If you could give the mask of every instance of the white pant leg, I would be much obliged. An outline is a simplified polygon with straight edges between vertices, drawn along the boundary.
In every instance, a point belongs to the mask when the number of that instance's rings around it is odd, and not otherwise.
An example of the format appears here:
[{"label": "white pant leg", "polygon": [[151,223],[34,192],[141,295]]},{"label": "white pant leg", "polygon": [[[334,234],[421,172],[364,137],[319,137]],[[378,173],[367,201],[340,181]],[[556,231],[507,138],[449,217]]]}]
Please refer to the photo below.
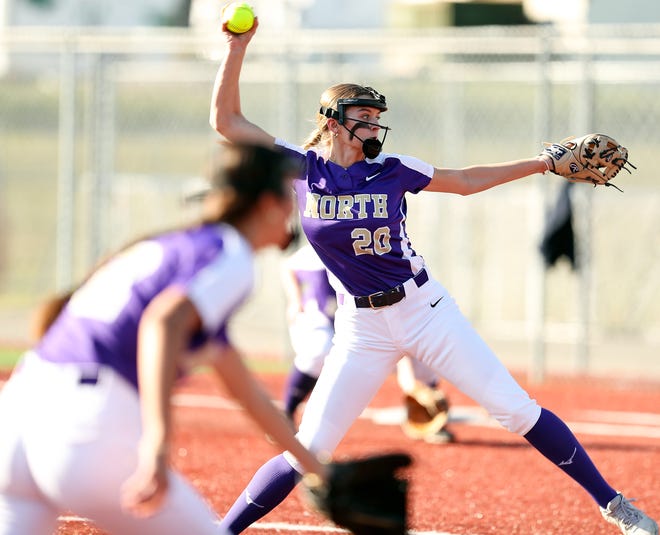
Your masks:
[{"label": "white pant leg", "polygon": [[298,435],[299,440],[313,451],[322,454],[331,454],[354,422],[366,407],[396,365],[401,353],[389,340],[387,327],[381,320],[378,312],[341,306],[336,313],[335,324],[336,331],[334,345],[326,359],[323,369],[306,405]]},{"label": "white pant leg", "polygon": [[116,510],[116,508],[105,508],[92,512],[91,516],[99,526],[110,533],[118,535],[178,535],[185,534],[222,535],[230,535],[219,527],[220,518],[211,511],[209,507],[194,488],[178,472],[170,471],[169,476],[169,489],[163,505],[152,517],[140,519]]},{"label": "white pant leg", "polygon": [[295,354],[294,365],[300,371],[315,378],[319,376],[326,357],[331,349],[334,332],[333,324],[328,318],[319,312],[301,312],[289,328],[290,341]]},{"label": "white pant leg", "polygon": [[0,396],[0,535],[50,535],[55,531],[57,524],[58,510],[49,503],[40,492],[30,473],[22,440],[22,429],[24,421],[23,407],[35,393],[24,388],[23,376],[19,373],[14,373],[4,386]]},{"label": "white pant leg", "polygon": [[218,517],[208,507],[202,497],[173,472],[169,473],[171,487],[163,507],[152,518],[140,519],[126,513],[120,507],[120,489],[126,479],[132,474],[137,462],[137,446],[141,430],[139,400],[135,389],[109,368],[101,368],[97,385],[79,384],[79,373],[76,367],[51,364],[37,359],[28,371],[31,393],[40,392],[28,412],[28,421],[23,434],[27,459],[33,477],[42,493],[61,510],[70,510],[93,521],[106,531],[128,535],[155,533],[167,535],[185,533],[218,534]]},{"label": "white pant leg", "polygon": [[48,506],[45,502],[35,497],[30,497],[2,493],[0,497],[0,535],[51,535],[57,529],[57,511]]},{"label": "white pant leg", "polygon": [[[405,352],[435,369],[442,378],[447,380],[482,406],[509,431],[523,435],[527,433],[539,418],[541,408],[516,381],[463,315],[452,298],[441,284],[432,279],[428,283],[408,295],[397,310],[401,330],[398,334],[406,339]],[[435,307],[431,307],[440,297],[443,298]]]}]

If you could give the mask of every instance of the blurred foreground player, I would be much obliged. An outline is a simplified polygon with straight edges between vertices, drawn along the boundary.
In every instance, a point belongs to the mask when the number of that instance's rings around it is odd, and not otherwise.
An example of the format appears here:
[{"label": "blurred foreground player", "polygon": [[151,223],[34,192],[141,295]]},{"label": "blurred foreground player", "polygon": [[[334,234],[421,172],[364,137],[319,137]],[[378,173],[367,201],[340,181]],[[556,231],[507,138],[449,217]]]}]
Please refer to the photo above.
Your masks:
[{"label": "blurred foreground player", "polygon": [[225,149],[226,162],[218,167],[205,201],[203,222],[192,227],[153,236],[130,245],[101,264],[75,292],[52,300],[39,316],[36,331],[41,340],[22,358],[0,395],[0,535],[44,535],[54,533],[60,511],[72,511],[91,520],[103,530],[120,535],[219,534],[218,518],[197,491],[168,465],[170,430],[170,394],[176,375],[199,363],[209,365],[256,422],[283,447],[293,452],[310,473],[324,473],[321,464],[295,438],[289,425],[254,380],[226,336],[227,320],[252,290],[254,251],[288,242],[289,217],[292,210],[291,179],[297,167],[283,155],[262,147],[236,147]]}]

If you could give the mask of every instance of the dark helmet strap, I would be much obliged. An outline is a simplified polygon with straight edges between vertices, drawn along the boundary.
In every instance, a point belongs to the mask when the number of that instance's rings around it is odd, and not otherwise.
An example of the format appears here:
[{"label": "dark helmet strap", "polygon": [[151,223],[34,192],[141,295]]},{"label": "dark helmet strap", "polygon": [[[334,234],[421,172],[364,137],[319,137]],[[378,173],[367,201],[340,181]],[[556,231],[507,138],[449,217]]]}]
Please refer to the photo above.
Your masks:
[{"label": "dark helmet strap", "polygon": [[327,107],[321,106],[319,112],[322,115],[328,118],[336,119],[340,124],[344,124],[345,118],[345,108],[348,106],[358,106],[375,108],[381,111],[387,111],[387,106],[385,97],[370,87],[366,87],[365,90],[374,98],[346,98],[338,99],[337,104],[337,110]]}]

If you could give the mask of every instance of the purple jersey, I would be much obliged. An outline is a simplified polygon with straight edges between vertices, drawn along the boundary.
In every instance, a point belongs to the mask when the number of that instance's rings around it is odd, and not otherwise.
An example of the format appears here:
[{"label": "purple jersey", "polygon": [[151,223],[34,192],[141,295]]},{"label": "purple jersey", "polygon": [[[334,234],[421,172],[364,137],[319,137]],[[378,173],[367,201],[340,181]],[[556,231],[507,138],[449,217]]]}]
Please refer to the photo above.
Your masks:
[{"label": "purple jersey", "polygon": [[336,307],[336,300],[335,291],[330,284],[326,268],[314,250],[311,246],[303,246],[287,259],[286,266],[294,275],[300,288],[302,305],[305,311],[320,310],[329,320],[333,320]]},{"label": "purple jersey", "polygon": [[304,164],[303,174],[295,183],[302,226],[308,239],[327,268],[341,284],[338,290],[354,295],[366,295],[392,288],[415,275],[424,265],[423,259],[414,252],[406,232],[407,206],[405,196],[406,192],[417,193],[429,184],[434,171],[433,166],[413,157],[382,153],[376,158],[359,161],[346,169],[326,159],[314,149],[306,151],[300,147],[277,139],[275,144]]},{"label": "purple jersey", "polygon": [[145,309],[154,297],[169,286],[178,285],[195,305],[203,323],[202,330],[190,342],[191,349],[208,339],[215,339],[225,343],[227,322],[232,312],[248,297],[253,285],[253,254],[249,245],[233,227],[224,224],[210,225],[164,234],[138,243],[121,252],[97,270],[89,280],[75,292],[67,305],[35,349],[43,359],[55,362],[75,362],[84,367],[99,364],[110,366],[137,387],[137,336],[139,323]]}]

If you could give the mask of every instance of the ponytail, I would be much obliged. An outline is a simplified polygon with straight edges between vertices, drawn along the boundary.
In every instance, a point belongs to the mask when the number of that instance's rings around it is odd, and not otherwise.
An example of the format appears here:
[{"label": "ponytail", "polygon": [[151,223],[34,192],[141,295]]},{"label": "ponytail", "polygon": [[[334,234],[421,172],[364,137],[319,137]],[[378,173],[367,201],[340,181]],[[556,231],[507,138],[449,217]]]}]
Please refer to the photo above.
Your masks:
[{"label": "ponytail", "polygon": [[320,144],[323,137],[322,129],[318,128],[311,132],[311,133],[305,141],[304,140],[303,147],[306,151],[307,150]]}]

